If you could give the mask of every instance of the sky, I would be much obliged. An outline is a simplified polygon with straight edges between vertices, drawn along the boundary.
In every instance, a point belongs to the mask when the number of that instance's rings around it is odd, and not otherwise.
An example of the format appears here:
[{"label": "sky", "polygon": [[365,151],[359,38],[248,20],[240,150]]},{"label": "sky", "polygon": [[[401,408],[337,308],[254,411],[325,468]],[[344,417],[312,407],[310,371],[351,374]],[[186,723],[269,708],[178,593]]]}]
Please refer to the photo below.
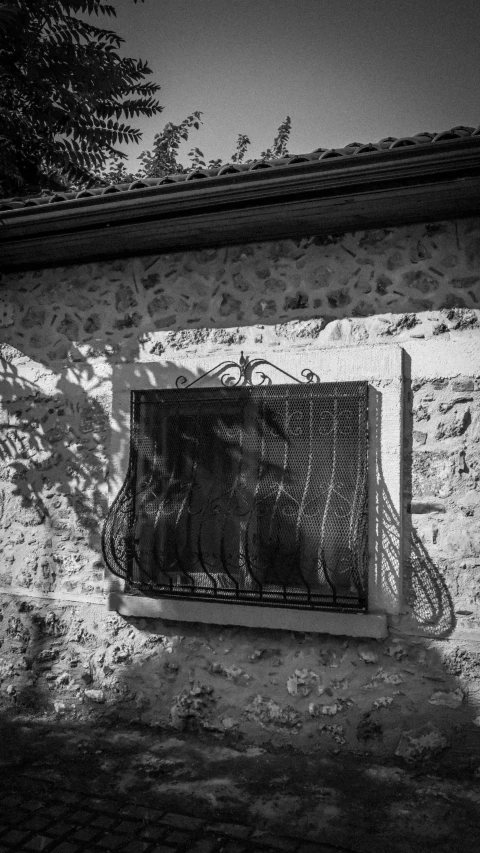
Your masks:
[{"label": "sky", "polygon": [[148,60],[153,72],[151,78],[162,85],[158,97],[165,110],[154,118],[131,121],[144,132],[141,144],[128,146],[130,169],[139,167],[136,158],[168,121],[178,123],[195,110],[202,110],[204,126],[191,134],[182,155],[195,145],[210,159],[219,157],[228,162],[235,149],[238,133],[246,133],[252,141],[247,157],[258,157],[263,149],[272,144],[277,129],[288,114],[293,121],[289,152],[301,153],[358,142],[375,142],[386,136],[406,136],[425,131],[438,132],[459,125],[480,126],[480,0],[148,0],[136,4],[131,0],[115,0],[117,19],[106,19],[106,25],[125,38],[124,54]]}]

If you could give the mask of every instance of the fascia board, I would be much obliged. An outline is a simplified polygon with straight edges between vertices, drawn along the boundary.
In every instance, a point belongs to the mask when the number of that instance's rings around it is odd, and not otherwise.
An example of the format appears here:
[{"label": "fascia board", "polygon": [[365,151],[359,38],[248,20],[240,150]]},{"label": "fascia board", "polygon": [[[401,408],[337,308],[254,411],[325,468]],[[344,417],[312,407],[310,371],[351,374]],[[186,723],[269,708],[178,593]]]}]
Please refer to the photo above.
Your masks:
[{"label": "fascia board", "polygon": [[[415,147],[299,164],[231,175],[123,192],[117,195],[109,194],[2,212],[0,216],[0,263],[3,268],[18,268],[19,263],[28,264],[28,258],[20,262],[21,245],[29,254],[35,246],[35,238],[59,241],[59,256],[53,263],[67,262],[69,238],[82,233],[109,230],[109,240],[112,257],[117,255],[121,247],[115,247],[114,233],[118,227],[119,238],[124,226],[146,223],[168,223],[169,246],[184,245],[185,225],[213,217],[209,241],[220,243],[229,217],[236,218],[242,209],[248,210],[250,224],[257,211],[260,218],[265,207],[287,216],[303,202],[312,210],[316,203],[323,212],[341,198],[346,226],[350,220],[349,203],[381,193],[384,207],[390,193],[392,197],[391,224],[395,224],[398,190],[447,186],[458,182],[458,193],[447,193],[447,207],[442,208],[442,216],[461,211],[462,186],[468,196],[470,182],[476,183],[480,177],[480,136],[451,143],[437,143]],[[140,226],[138,230],[139,251],[143,251]],[[175,240],[176,222],[183,239]],[[136,246],[130,245],[128,251],[134,254]],[[235,233],[235,240],[242,240],[241,233]],[[169,247],[161,243],[161,250],[166,251]],[[53,242],[50,254],[55,255]],[[471,197],[467,213],[471,212]],[[247,227],[245,239],[250,237]]]}]

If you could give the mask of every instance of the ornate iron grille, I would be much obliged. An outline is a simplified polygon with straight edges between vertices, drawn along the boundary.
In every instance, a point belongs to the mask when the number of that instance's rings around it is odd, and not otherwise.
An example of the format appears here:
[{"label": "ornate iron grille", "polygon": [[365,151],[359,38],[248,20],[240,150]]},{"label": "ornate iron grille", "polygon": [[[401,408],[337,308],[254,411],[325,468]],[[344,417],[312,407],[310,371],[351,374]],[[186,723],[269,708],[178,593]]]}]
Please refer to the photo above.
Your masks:
[{"label": "ornate iron grille", "polygon": [[128,475],[107,517],[103,538],[104,557],[111,571],[127,580],[127,590],[163,596],[226,602],[336,610],[366,610],[367,601],[367,383],[314,384],[312,372],[306,371],[306,384],[192,388],[180,389],[131,392],[131,446]]}]

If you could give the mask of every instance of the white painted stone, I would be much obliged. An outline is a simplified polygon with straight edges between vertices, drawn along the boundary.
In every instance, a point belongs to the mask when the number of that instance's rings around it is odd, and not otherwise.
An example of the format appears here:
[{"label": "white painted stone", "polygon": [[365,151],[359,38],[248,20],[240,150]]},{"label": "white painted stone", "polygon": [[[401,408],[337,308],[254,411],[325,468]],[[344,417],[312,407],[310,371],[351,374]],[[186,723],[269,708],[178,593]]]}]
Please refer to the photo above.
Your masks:
[{"label": "white painted stone", "polygon": [[354,614],[313,611],[243,605],[234,605],[170,599],[150,598],[143,596],[133,596],[112,592],[109,596],[109,609],[117,612],[122,615],[222,625],[235,625],[248,627],[278,629],[301,632],[307,632],[381,639],[387,637],[387,619],[385,614]]},{"label": "white painted stone", "polygon": [[453,378],[460,375],[475,376],[480,375],[480,334],[477,330],[473,332],[459,333],[461,332],[451,333],[447,341],[443,334],[427,341],[415,340],[410,339],[403,344],[405,351],[411,357],[412,375],[415,379],[430,379]]}]

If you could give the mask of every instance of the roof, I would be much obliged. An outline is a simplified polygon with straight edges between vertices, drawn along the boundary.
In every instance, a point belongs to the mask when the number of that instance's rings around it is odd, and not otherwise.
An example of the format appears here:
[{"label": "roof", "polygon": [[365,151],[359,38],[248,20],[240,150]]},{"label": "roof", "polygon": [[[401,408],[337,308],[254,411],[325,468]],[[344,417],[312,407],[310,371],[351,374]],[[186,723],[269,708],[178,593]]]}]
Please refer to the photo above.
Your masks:
[{"label": "roof", "polygon": [[456,127],[438,134],[424,133],[402,138],[389,137],[370,144],[351,143],[343,148],[323,149],[273,160],[263,160],[133,182],[128,184],[34,198],[0,201],[0,270],[26,269],[161,252],[281,238],[339,233],[416,222],[475,215],[480,212],[480,128]]},{"label": "roof", "polygon": [[131,183],[126,183],[99,188],[85,189],[78,191],[64,192],[23,199],[19,198],[0,200],[0,211],[16,210],[21,208],[54,204],[66,201],[129,192],[133,190],[166,187],[176,184],[227,175],[233,175],[262,170],[293,166],[302,163],[322,163],[337,158],[371,154],[375,152],[390,151],[407,147],[435,144],[470,137],[480,137],[480,126],[476,128],[462,126],[458,126],[438,134],[426,132],[407,137],[387,137],[375,143],[351,143],[341,148],[326,149],[318,148],[309,153],[291,155],[275,159],[259,159],[242,164],[230,163],[217,168],[192,170],[186,173],[166,175],[160,178],[148,178],[136,180]]}]

